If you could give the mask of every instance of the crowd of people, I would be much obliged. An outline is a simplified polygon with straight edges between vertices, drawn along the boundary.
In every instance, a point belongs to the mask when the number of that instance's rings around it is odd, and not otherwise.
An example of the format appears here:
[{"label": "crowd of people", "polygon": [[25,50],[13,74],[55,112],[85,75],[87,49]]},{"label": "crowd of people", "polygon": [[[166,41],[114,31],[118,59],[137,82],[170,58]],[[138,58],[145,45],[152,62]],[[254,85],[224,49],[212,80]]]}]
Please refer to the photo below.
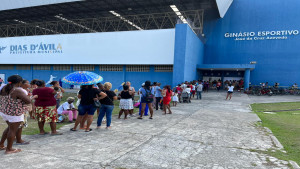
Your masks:
[{"label": "crowd of people", "polygon": [[[8,84],[0,86],[0,114],[8,126],[3,133],[0,142],[0,150],[6,150],[5,153],[10,154],[19,152],[22,150],[11,148],[15,139],[17,144],[25,145],[30,143],[21,139],[22,129],[27,126],[27,116],[37,121],[40,135],[50,134],[53,136],[63,134],[56,131],[56,123],[62,121],[63,117],[68,115],[68,121],[71,123],[75,122],[73,127],[69,130],[76,132],[78,127],[86,132],[92,131],[91,126],[94,117],[94,113],[97,112],[97,129],[101,128],[102,123],[106,121],[106,129],[111,129],[112,114],[115,106],[114,101],[120,99],[119,106],[120,109],[118,118],[124,115],[125,120],[129,117],[134,117],[134,107],[139,108],[139,113],[137,119],[142,120],[145,116],[149,116],[149,119],[153,119],[154,111],[162,110],[163,115],[172,114],[170,102],[173,101],[173,106],[177,106],[178,102],[191,102],[191,98],[202,99],[202,92],[205,88],[205,82],[200,81],[186,82],[179,84],[172,89],[169,85],[162,87],[160,83],[147,81],[141,85],[141,88],[136,91],[134,87],[132,87],[130,81],[122,85],[123,90],[117,93],[112,90],[112,84],[108,82],[103,84],[91,85],[83,85],[77,95],[78,99],[76,104],[78,108],[74,105],[75,97],[68,97],[65,103],[61,104],[61,100],[65,91],[58,81],[51,82],[51,87],[47,87],[43,80],[34,79],[30,82],[17,75],[13,75],[8,78]],[[228,94],[227,98],[231,99],[231,95],[234,87],[229,83]],[[51,134],[44,130],[44,124],[49,124],[51,129]],[[135,102],[135,95],[139,95],[139,101]],[[7,146],[3,145],[7,139]],[[220,86],[217,82],[216,87]]]}]

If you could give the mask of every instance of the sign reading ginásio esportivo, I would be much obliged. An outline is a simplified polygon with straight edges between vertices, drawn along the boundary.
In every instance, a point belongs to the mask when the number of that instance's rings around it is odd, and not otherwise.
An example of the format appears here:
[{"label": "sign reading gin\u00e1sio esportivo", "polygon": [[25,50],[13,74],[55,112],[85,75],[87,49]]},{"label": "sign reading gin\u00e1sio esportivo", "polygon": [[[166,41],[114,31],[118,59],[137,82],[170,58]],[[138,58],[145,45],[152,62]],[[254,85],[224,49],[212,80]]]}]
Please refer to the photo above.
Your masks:
[{"label": "sign reading gin\u00e1sio esportivo", "polygon": [[243,32],[229,33],[225,33],[224,37],[227,38],[231,38],[235,40],[236,41],[242,41],[261,40],[283,40],[287,39],[292,36],[296,36],[299,35],[299,30],[280,30],[278,31],[267,31],[249,32]]}]

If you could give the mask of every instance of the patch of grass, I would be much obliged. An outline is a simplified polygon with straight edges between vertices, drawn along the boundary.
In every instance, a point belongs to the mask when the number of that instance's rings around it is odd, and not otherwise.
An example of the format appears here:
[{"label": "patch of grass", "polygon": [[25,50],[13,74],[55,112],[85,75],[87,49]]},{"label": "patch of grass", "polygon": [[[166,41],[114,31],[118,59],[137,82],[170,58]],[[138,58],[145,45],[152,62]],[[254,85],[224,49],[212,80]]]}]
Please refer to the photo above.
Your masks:
[{"label": "patch of grass", "polygon": [[[37,121],[32,119],[28,119],[28,127],[23,129],[23,130],[22,134],[25,135],[34,135],[39,133],[38,123]],[[57,129],[59,129],[64,126],[70,124],[72,123],[70,123],[66,121],[67,122],[61,123],[57,123],[56,125]],[[46,132],[50,132],[51,131],[50,127],[51,126],[47,123],[46,122],[44,128]]]},{"label": "patch of grass", "polygon": [[[34,135],[39,133],[39,129],[38,126],[37,121],[32,119],[28,119],[28,127],[23,129],[22,135]],[[77,94],[75,93],[64,93],[63,97],[61,101],[61,105],[62,104],[66,101],[68,97],[75,97],[76,99]],[[114,102],[115,106],[112,114],[115,115],[119,114],[120,109],[119,106],[119,100],[118,100]],[[7,124],[1,120],[0,125],[0,134],[7,128]],[[62,123],[57,123],[57,129],[59,129],[64,126],[70,124],[67,119],[66,122]],[[47,132],[51,131],[50,126],[48,123],[45,123],[45,131]],[[134,110],[135,113],[139,111],[136,107]],[[94,118],[95,119],[97,119],[97,113],[95,113]],[[75,105],[76,101],[74,104],[77,109],[77,106]],[[137,98],[134,99],[138,100]],[[76,100],[77,102],[77,99]]]},{"label": "patch of grass", "polygon": [[259,112],[266,111],[270,111],[283,110],[300,109],[300,103],[298,102],[284,102],[282,103],[262,103],[258,104],[256,103],[251,105],[253,111]]},{"label": "patch of grass", "polygon": [[255,104],[251,105],[254,112],[259,116],[262,121],[262,127],[268,127],[273,133],[281,143],[284,147],[284,148],[287,153],[284,153],[280,151],[268,151],[267,154],[269,154],[280,159],[287,160],[292,160],[300,164],[300,115],[300,111],[296,111],[276,112],[276,114],[266,114],[261,111],[280,110],[295,109],[300,108],[300,103],[295,102],[293,103],[281,103],[259,104]]}]

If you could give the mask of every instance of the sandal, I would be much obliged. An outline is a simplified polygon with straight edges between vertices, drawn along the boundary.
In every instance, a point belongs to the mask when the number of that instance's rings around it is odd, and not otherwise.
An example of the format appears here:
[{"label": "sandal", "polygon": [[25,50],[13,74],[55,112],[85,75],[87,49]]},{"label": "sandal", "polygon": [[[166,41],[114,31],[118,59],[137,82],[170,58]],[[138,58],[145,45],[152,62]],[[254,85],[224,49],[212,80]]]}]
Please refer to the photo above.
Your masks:
[{"label": "sandal", "polygon": [[16,145],[27,145],[31,143],[29,141],[25,141],[21,143],[16,143]]},{"label": "sandal", "polygon": [[78,131],[73,128],[71,128],[70,131]]},{"label": "sandal", "polygon": [[55,132],[57,133],[52,133],[51,136],[54,136],[63,135],[63,133]]},{"label": "sandal", "polygon": [[5,154],[11,154],[21,152],[21,149],[16,149],[12,151],[6,151]]},{"label": "sandal", "polygon": [[0,151],[5,150],[6,150],[6,147],[2,147],[1,146]]},{"label": "sandal", "polygon": [[85,132],[89,132],[93,130],[91,129],[87,130],[85,130]]},{"label": "sandal", "polygon": [[49,132],[45,132],[43,133],[39,133],[39,135],[45,135],[49,134]]},{"label": "sandal", "polygon": [[153,119],[153,117],[148,118],[151,119]]},{"label": "sandal", "polygon": [[138,117],[137,119],[144,119],[142,117]]}]

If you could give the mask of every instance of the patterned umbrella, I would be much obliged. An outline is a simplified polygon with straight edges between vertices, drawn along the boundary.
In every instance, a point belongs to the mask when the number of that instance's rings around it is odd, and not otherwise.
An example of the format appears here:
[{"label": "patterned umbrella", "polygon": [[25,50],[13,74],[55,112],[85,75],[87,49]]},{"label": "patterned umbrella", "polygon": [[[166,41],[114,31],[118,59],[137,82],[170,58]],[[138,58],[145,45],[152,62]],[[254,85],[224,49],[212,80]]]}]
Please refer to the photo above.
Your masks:
[{"label": "patterned umbrella", "polygon": [[97,74],[96,74],[92,72],[84,71],[77,71],[79,72],[74,72],[66,76],[62,79],[62,83],[63,82],[67,84],[74,85],[91,85],[99,83],[99,82],[103,81],[103,78]]},{"label": "patterned umbrella", "polygon": [[123,86],[125,83],[124,81],[118,88],[119,91],[122,91],[123,90]]}]

